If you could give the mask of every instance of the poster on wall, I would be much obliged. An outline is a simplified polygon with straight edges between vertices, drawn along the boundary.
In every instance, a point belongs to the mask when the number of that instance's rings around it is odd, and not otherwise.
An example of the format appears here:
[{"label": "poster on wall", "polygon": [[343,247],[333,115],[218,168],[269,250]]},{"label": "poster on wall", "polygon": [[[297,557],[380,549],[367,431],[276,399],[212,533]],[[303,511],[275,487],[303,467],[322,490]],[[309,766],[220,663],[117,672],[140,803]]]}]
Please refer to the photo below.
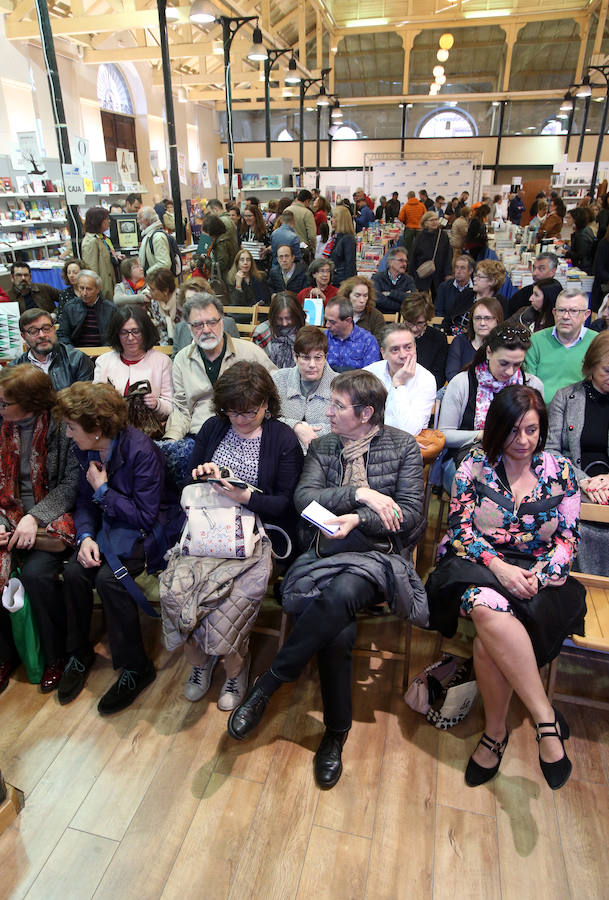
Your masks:
[{"label": "poster on wall", "polygon": [[187,185],[186,168],[186,158],[185,154],[178,150],[178,167],[179,179],[180,183]]},{"label": "poster on wall", "polygon": [[43,161],[36,132],[17,132],[18,153],[20,164],[17,168],[24,170],[30,175],[41,175],[47,171],[46,167]]},{"label": "poster on wall", "polygon": [[378,198],[382,195],[390,197],[393,192],[397,191],[400,200],[405,203],[408,191],[425,189],[431,198],[441,195],[448,199],[460,195],[465,189],[471,193],[474,185],[473,159],[465,158],[453,158],[449,159],[388,159],[374,162],[372,169],[372,181],[371,196]]},{"label": "poster on wall", "polygon": [[164,182],[164,178],[160,169],[159,160],[159,150],[150,150],[150,168],[154,184],[160,184]]},{"label": "poster on wall", "polygon": [[223,158],[221,157],[217,159],[216,167],[217,165],[217,177],[219,185],[226,185],[226,179],[224,171],[224,167]]},{"label": "poster on wall", "polygon": [[128,183],[132,181],[130,170],[130,152],[125,148],[116,148],[116,156],[119,174],[119,176],[123,184]]},{"label": "poster on wall", "polygon": [[72,155],[72,159],[73,165],[77,167],[84,178],[93,179],[93,171],[90,153],[90,144],[87,139],[76,136],[73,138]]},{"label": "poster on wall", "polygon": [[209,172],[209,168],[207,160],[203,160],[201,164],[201,173],[203,188],[207,189],[211,189],[211,182]]},{"label": "poster on wall", "polygon": [[0,359],[6,360],[14,358],[20,355],[23,351],[22,339],[19,329],[19,323],[20,311],[18,302],[5,302],[0,305]]}]

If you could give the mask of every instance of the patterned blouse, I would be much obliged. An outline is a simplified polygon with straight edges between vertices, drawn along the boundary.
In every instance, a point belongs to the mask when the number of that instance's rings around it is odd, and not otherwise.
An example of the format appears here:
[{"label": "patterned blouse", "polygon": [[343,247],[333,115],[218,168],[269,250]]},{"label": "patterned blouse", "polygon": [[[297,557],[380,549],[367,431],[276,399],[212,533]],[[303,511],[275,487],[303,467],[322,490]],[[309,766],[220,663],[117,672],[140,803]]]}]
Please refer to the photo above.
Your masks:
[{"label": "patterned blouse", "polygon": [[261,442],[261,434],[254,439],[241,438],[231,427],[226,434],[214,452],[211,461],[221,466],[225,466],[231,469],[234,476],[256,487],[258,483],[258,472]]},{"label": "patterned blouse", "polygon": [[514,509],[514,496],[508,488],[507,478],[500,479],[496,467],[491,466],[482,450],[478,448],[468,454],[457,471],[453,487],[449,517],[449,529],[439,550],[439,556],[444,555],[449,544],[456,554],[487,566],[493,557],[504,558],[504,553],[516,553],[536,559],[531,569],[537,576],[541,588],[567,577],[579,541],[578,527],[580,504],[580,493],[571,463],[566,458],[543,451],[532,456],[532,468],[538,480],[532,493],[524,497],[518,508]]}]

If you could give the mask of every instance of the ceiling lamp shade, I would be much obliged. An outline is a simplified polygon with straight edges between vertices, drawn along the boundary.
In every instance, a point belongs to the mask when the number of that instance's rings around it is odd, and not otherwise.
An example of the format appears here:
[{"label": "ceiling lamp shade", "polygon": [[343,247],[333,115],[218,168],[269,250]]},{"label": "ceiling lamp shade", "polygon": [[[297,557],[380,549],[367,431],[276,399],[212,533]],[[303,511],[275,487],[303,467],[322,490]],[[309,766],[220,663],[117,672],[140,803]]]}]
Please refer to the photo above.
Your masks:
[{"label": "ceiling lamp shade", "polygon": [[297,71],[297,67],[296,60],[293,56],[289,62],[288,71],[284,79],[286,84],[300,84],[301,78]]},{"label": "ceiling lamp shade", "polygon": [[167,5],[165,13],[167,21],[177,21],[180,16],[179,9],[176,7]]},{"label": "ceiling lamp shade", "polygon": [[441,49],[445,50],[449,50],[453,47],[454,43],[454,36],[450,33],[445,33],[441,35],[439,41],[439,45]]},{"label": "ceiling lamp shade", "polygon": [[437,56],[438,61],[442,63],[447,61],[449,57],[449,51],[445,49],[439,49],[436,54]]},{"label": "ceiling lamp shade", "polygon": [[330,105],[330,101],[327,95],[325,86],[322,83],[318,97],[316,102],[318,107],[327,107]]},{"label": "ceiling lamp shade", "polygon": [[591,96],[592,90],[590,84],[590,78],[587,74],[583,80],[582,84],[576,91],[576,96],[579,98],[587,98]]},{"label": "ceiling lamp shade", "polygon": [[216,21],[217,16],[216,11],[209,0],[195,0],[191,7],[189,18],[190,22],[201,25],[205,24],[209,24]]},{"label": "ceiling lamp shade", "polygon": [[430,85],[430,89],[429,91],[430,95],[435,95],[439,93],[440,89],[441,86],[437,83],[433,83]]},{"label": "ceiling lamp shade", "polygon": [[253,41],[247,56],[248,59],[254,61],[264,61],[269,57],[266,49],[263,44],[262,32],[258,26],[255,26],[253,33]]},{"label": "ceiling lamp shade", "polygon": [[343,116],[342,110],[340,108],[340,104],[337,99],[332,110],[331,116],[332,120],[337,120],[342,118]]},{"label": "ceiling lamp shade", "polygon": [[435,77],[435,83],[440,86],[444,85],[446,82],[446,76],[443,74]]},{"label": "ceiling lamp shade", "polygon": [[436,79],[440,76],[444,75],[444,67],[440,65],[435,65],[432,71],[432,73]]},{"label": "ceiling lamp shade", "polygon": [[573,111],[574,107],[573,99],[568,91],[564,97],[564,98],[560,107],[560,111],[569,113]]}]

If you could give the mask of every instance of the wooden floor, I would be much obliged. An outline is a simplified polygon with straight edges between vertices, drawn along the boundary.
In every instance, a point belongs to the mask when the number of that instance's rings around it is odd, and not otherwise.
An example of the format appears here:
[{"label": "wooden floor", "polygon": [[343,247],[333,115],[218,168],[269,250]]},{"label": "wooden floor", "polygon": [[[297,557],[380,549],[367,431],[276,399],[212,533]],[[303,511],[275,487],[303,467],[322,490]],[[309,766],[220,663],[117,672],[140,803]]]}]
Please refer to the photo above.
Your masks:
[{"label": "wooden floor", "polygon": [[[397,620],[387,617],[361,621],[354,681],[354,724],[344,750],[344,774],[334,790],[322,793],[314,783],[311,760],[322,733],[320,695],[316,675],[309,673],[274,696],[259,733],[241,745],[226,736],[226,717],[215,704],[224,676],[218,665],[210,694],[196,705],[183,700],[182,689],[188,670],[180,653],[168,654],[161,646],[158,624],[144,622],[145,641],[158,666],[158,677],[130,709],[104,720],[96,712],[97,699],[114,679],[105,643],[97,644],[98,658],[81,697],[65,708],[24,681],[21,669],[0,700],[0,766],[7,780],[24,791],[27,803],[15,823],[0,837],[0,898],[138,898],[247,898],[315,900],[353,898],[514,898],[518,899],[609,898],[609,714],[567,703],[561,705],[573,732],[568,746],[575,770],[566,787],[553,794],[540,775],[533,726],[516,701],[511,709],[510,740],[499,776],[492,785],[473,790],[465,786],[462,773],[482,727],[480,706],[452,732],[439,732],[405,705],[401,696],[402,662],[367,650],[403,650],[403,628]],[[570,656],[561,661],[558,689],[594,691],[600,697],[609,698],[609,665],[605,659],[592,663]],[[435,635],[416,631],[411,672],[417,672],[434,658]],[[265,668],[274,653],[275,638],[257,634],[253,641],[255,672]],[[264,612],[267,625],[278,616],[271,604]]]}]

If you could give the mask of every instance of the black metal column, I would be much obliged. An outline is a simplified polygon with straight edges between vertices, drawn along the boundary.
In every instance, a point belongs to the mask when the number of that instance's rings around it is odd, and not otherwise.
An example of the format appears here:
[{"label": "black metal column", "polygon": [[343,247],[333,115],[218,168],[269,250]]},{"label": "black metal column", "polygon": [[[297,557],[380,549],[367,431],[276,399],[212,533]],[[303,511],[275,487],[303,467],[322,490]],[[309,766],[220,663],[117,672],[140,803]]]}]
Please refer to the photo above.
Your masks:
[{"label": "black metal column", "polygon": [[177,144],[171,73],[166,16],[166,0],[157,0],[164,89],[169,151],[169,171],[171,192],[175,213],[175,237],[178,244],[183,244],[185,240],[185,232],[182,208],[178,163]]},{"label": "black metal column", "polygon": [[496,151],[496,155],[494,171],[494,176],[495,184],[498,184],[498,172],[500,157],[500,152],[502,139],[505,110],[507,104],[507,100],[501,100],[499,120]]},{"label": "black metal column", "polygon": [[609,105],[609,79],[607,82],[607,89],[599,132],[598,140],[590,188],[591,199],[595,198],[596,188],[596,184],[600,162],[604,138],[606,130]]},{"label": "black metal column", "polygon": [[264,62],[265,96],[265,134],[266,158],[271,158],[271,135],[270,112],[270,79],[271,61],[269,57]]},{"label": "black metal column", "polygon": [[407,121],[407,108],[405,102],[402,107],[401,137],[401,152],[403,155],[405,148],[406,127]]},{"label": "black metal column", "polygon": [[569,117],[569,119],[566,139],[564,153],[568,154],[569,147],[572,134],[572,130],[574,122],[575,108],[575,104],[576,102],[574,98],[572,101],[573,105]]},{"label": "black metal column", "polygon": [[321,107],[317,106],[316,136],[316,188],[319,189],[320,177],[320,149],[321,127]]},{"label": "black metal column", "polygon": [[305,87],[304,80],[301,80],[300,87],[300,105],[299,110],[300,114],[299,135],[299,169],[302,188],[302,180],[304,168],[304,109]]},{"label": "black metal column", "polygon": [[332,110],[331,105],[328,109],[328,168],[331,168],[332,164],[332,143],[333,139],[331,131],[332,126],[333,122],[331,114]]},{"label": "black metal column", "polygon": [[584,141],[586,130],[591,97],[589,96],[585,98],[584,113],[581,128],[580,139],[578,147],[577,162],[580,162],[583,150]]},{"label": "black metal column", "polygon": [[[36,10],[41,37],[43,54],[45,62],[53,112],[60,164],[69,166],[72,162],[57,62],[48,8],[45,0],[36,0]],[[75,257],[80,257],[79,247],[82,236],[82,228],[77,206],[70,205],[65,193],[67,216],[73,253]]]}]

